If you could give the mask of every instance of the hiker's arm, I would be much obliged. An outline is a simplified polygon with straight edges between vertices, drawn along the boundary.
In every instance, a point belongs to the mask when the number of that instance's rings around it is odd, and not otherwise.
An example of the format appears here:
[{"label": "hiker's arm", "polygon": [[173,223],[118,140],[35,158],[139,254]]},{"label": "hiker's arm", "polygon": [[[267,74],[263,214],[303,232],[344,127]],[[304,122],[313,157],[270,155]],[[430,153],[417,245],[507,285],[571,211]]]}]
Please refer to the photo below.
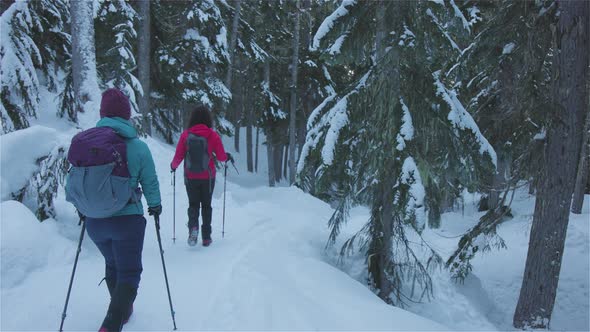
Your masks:
[{"label": "hiker's arm", "polygon": [[175,171],[183,160],[187,150],[186,141],[188,135],[186,131],[181,134],[176,150],[175,155],[171,163],[171,169]]},{"label": "hiker's arm", "polygon": [[224,162],[228,160],[228,157],[224,149],[220,136],[216,133],[214,133],[213,142],[213,150],[215,153],[217,160],[221,162]]},{"label": "hiker's arm", "polygon": [[146,144],[144,147],[144,151],[141,158],[142,166],[140,175],[139,180],[148,205],[148,207],[155,207],[161,204],[161,197],[159,188],[159,184],[157,176],[153,159],[150,151]]}]

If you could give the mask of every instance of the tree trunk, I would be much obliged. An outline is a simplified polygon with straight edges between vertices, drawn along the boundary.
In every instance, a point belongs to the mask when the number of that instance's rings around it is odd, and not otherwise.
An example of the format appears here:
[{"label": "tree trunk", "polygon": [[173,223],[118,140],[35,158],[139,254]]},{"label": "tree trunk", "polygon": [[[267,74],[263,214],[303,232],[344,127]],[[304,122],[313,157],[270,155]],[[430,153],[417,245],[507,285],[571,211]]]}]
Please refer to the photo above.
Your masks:
[{"label": "tree trunk", "polygon": [[590,115],[586,111],[586,124],[582,136],[582,147],[580,154],[573,198],[572,207],[572,212],[576,214],[581,214],[586,186],[588,182],[589,171],[590,165],[589,166],[590,152]]},{"label": "tree trunk", "polygon": [[241,4],[242,0],[235,0],[235,10],[233,19],[232,24],[232,31],[231,31],[229,47],[228,52],[229,56],[229,60],[225,83],[226,87],[231,90],[232,85],[233,67],[235,51],[235,47],[237,42],[237,37],[240,18],[241,12]]},{"label": "tree trunk", "polygon": [[234,106],[234,148],[236,152],[240,153],[240,138],[241,120],[243,112],[243,98],[244,96],[242,86],[243,88],[243,84],[237,84],[238,87],[234,93],[233,92],[232,102]]},{"label": "tree trunk", "polygon": [[[289,153],[290,151],[289,146],[290,145],[286,144],[284,146],[284,151],[283,158],[284,156],[283,165],[283,177],[286,179],[288,179],[290,174],[289,173],[290,168],[289,167]],[[292,184],[291,182],[288,184]]]},{"label": "tree trunk", "polygon": [[392,191],[393,185],[391,180],[387,181],[382,181],[382,186],[380,192],[382,196],[380,198],[383,203],[380,215],[382,226],[383,246],[381,254],[379,256],[379,263],[380,267],[379,272],[379,281],[378,285],[379,293],[379,297],[388,304],[393,304],[390,296],[394,287],[388,275],[391,267],[392,257],[391,258],[392,248],[393,226],[394,220],[392,219],[393,211]]},{"label": "tree trunk", "polygon": [[580,137],[588,104],[588,92],[586,88],[586,76],[588,72],[589,46],[588,31],[590,3],[586,1],[570,1],[558,0],[557,4],[560,14],[555,36],[552,90],[553,98],[552,114],[547,115],[552,120],[547,132],[542,176],[539,183],[527,257],[522,286],[513,321],[514,326],[518,328],[549,328],[556,295],[567,228],[577,165],[581,142]]},{"label": "tree trunk", "polygon": [[151,39],[151,33],[150,29],[151,25],[150,4],[151,1],[139,1],[139,6],[140,24],[138,38],[138,78],[143,90],[143,95],[139,96],[138,104],[140,112],[142,113],[144,130],[151,136],[152,134],[152,123],[153,115],[151,111],[150,98],[151,89],[150,84],[150,59],[151,47],[150,43]]},{"label": "tree trunk", "polygon": [[271,139],[269,134],[267,132],[266,139],[267,156],[268,162],[268,171],[269,187],[274,187],[275,185],[275,170],[274,153],[273,144],[270,139]]},{"label": "tree trunk", "polygon": [[296,124],[297,92],[297,78],[299,58],[300,21],[300,0],[296,0],[294,36],[293,39],[293,51],[291,67],[291,85],[290,108],[289,131],[289,184],[293,184],[295,181],[296,164],[295,155]]},{"label": "tree trunk", "polygon": [[506,190],[508,173],[509,173],[510,161],[507,154],[498,149],[498,154],[497,171],[493,174],[492,183],[492,188],[490,191],[488,198],[488,209],[492,211],[499,207],[501,200],[501,194]]},{"label": "tree trunk", "polygon": [[249,107],[248,114],[248,121],[246,129],[246,139],[247,147],[246,145],[247,153],[247,169],[250,173],[254,171],[253,158],[253,139],[252,116],[252,112],[253,112],[251,107]]},{"label": "tree trunk", "polygon": [[279,183],[282,179],[282,159],[283,149],[281,144],[276,143],[273,147],[274,157],[274,167],[275,181]]},{"label": "tree trunk", "polygon": [[258,166],[259,148],[259,129],[260,128],[256,127],[256,131],[255,148],[255,155],[254,170],[257,174],[258,172]]},{"label": "tree trunk", "polygon": [[[72,43],[72,62],[73,86],[76,112],[85,112],[84,105],[92,99],[92,93],[99,93],[98,81],[96,74],[96,67],[94,37],[93,3],[85,0],[70,0],[70,8]],[[89,112],[96,111],[88,109]]]}]

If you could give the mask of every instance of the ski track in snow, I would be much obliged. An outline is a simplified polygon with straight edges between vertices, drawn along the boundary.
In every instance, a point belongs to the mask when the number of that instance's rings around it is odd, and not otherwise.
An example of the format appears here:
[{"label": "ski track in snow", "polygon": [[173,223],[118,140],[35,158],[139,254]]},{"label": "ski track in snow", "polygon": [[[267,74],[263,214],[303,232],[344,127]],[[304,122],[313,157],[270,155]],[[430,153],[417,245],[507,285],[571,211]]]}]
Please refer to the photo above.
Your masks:
[{"label": "ski track in snow", "polygon": [[[207,248],[201,246],[189,247],[186,243],[186,211],[188,204],[181,173],[176,175],[176,243],[173,243],[172,203],[173,195],[169,165],[174,148],[148,138],[159,176],[164,210],[161,219],[161,236],[178,330],[445,330],[443,326],[406,311],[386,305],[364,286],[326,262],[323,249],[327,237],[326,222],[332,211],[329,205],[295,188],[283,187],[267,188],[264,175],[246,175],[244,169],[238,177],[232,167],[228,169],[226,207],[225,238],[221,239],[223,192],[223,173],[218,172],[213,201],[213,245]],[[16,202],[2,202],[2,230],[6,237],[27,233],[35,233],[31,240],[8,242],[2,245],[3,261],[9,254],[15,266],[26,260],[33,261],[17,271],[2,264],[1,331],[35,331],[58,330],[80,230],[72,206],[60,197],[56,203],[59,222],[50,219],[39,225],[28,210]],[[104,273],[104,261],[91,240],[85,234],[64,327],[66,331],[94,331],[98,329],[108,306],[108,293],[105,284],[97,286]],[[132,317],[124,331],[149,331],[172,330],[172,323],[153,219],[146,214],[147,224],[143,256],[144,269]],[[29,247],[34,251],[25,251],[20,248]]]}]

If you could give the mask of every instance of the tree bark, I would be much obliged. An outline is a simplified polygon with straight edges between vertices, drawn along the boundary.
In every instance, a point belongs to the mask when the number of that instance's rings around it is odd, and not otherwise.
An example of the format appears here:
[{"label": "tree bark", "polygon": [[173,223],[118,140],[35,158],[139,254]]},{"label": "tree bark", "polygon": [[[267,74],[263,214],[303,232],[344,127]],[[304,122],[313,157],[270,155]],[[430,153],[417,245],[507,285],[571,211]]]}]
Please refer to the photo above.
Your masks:
[{"label": "tree bark", "polygon": [[589,166],[590,154],[590,115],[586,111],[586,117],[585,126],[582,137],[582,147],[580,154],[576,179],[572,203],[572,213],[581,214],[583,205],[586,186],[588,182],[589,171],[590,165]]},{"label": "tree bark", "polygon": [[151,30],[150,32],[151,22],[150,5],[151,1],[139,1],[139,8],[140,22],[138,38],[138,77],[144,93],[139,97],[138,104],[140,112],[142,113],[144,130],[151,136],[152,134],[152,123],[153,115],[151,111],[150,98],[151,89],[150,82],[150,76]]},{"label": "tree bark", "polygon": [[270,138],[268,134],[267,135],[266,145],[268,164],[268,173],[269,187],[274,187],[275,185],[275,168],[274,155],[273,144],[270,140]]},{"label": "tree bark", "polygon": [[282,178],[282,162],[283,148],[281,144],[277,143],[273,146],[274,160],[274,168],[275,180],[276,182],[280,182]]},{"label": "tree bark", "polygon": [[588,72],[589,46],[588,31],[590,3],[586,1],[576,1],[558,0],[557,4],[560,14],[555,36],[552,90],[553,100],[552,114],[548,116],[552,120],[547,132],[542,176],[539,183],[527,257],[522,286],[513,321],[514,326],[518,328],[548,328],[554,306],[559,278],[575,178],[575,174],[581,142],[580,137],[588,104],[588,92],[586,88],[586,76]]},{"label": "tree bark", "polygon": [[[253,135],[252,120],[253,122],[252,115],[253,111],[251,106],[248,106],[247,117],[247,122],[248,121],[246,129],[246,133],[247,165],[247,169],[250,173],[254,171],[253,156]],[[252,93],[247,93],[250,95]],[[251,105],[250,103],[247,105]]]},{"label": "tree bark", "polygon": [[488,199],[488,210],[494,210],[499,207],[501,200],[501,194],[505,191],[507,183],[507,178],[509,171],[510,165],[510,161],[507,154],[498,149],[498,159],[496,172],[493,174],[492,183],[492,187],[489,194]]},{"label": "tree bark", "polygon": [[85,112],[84,106],[92,97],[92,92],[99,92],[96,70],[93,11],[93,3],[85,0],[71,0],[70,4],[72,44],[72,62],[73,86],[76,112]]},{"label": "tree bark", "polygon": [[254,170],[257,174],[258,171],[258,167],[259,147],[259,127],[256,127],[256,131],[255,148],[255,155]]},{"label": "tree bark", "polygon": [[[290,164],[289,163],[289,158],[288,160],[290,153],[289,144],[285,144],[284,146],[284,150],[283,157],[284,157],[283,164],[283,177],[286,179],[288,179],[290,175],[289,173],[290,167],[289,169]],[[290,183],[288,184],[293,184],[291,183]]]},{"label": "tree bark", "polygon": [[235,52],[235,47],[237,42],[237,38],[239,23],[241,12],[241,6],[242,0],[235,0],[235,10],[233,19],[232,24],[232,28],[228,53],[229,55],[229,62],[227,71],[226,76],[225,84],[228,89],[231,89],[232,83],[233,71],[233,67]]},{"label": "tree bark", "polygon": [[293,51],[291,67],[291,85],[290,108],[289,131],[289,184],[293,184],[295,181],[296,164],[295,155],[296,124],[297,92],[297,80],[299,57],[300,22],[300,0],[296,0],[295,19],[295,23],[293,35]]},{"label": "tree bark", "polygon": [[388,275],[391,265],[392,259],[391,255],[392,251],[393,223],[396,222],[392,219],[393,211],[392,192],[393,184],[391,184],[392,180],[382,182],[380,193],[383,201],[380,219],[381,218],[383,237],[383,246],[382,251],[379,256],[379,280],[378,285],[379,292],[378,296],[384,301],[389,304],[393,304],[390,296],[394,287]]}]

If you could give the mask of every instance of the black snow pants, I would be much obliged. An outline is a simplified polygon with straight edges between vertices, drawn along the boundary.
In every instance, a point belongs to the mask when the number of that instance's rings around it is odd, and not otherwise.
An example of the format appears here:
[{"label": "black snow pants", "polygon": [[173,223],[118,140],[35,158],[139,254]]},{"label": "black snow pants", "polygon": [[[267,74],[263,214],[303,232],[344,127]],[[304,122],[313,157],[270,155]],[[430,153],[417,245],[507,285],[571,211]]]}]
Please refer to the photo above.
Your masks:
[{"label": "black snow pants", "polygon": [[189,232],[194,227],[199,227],[199,213],[202,217],[202,224],[201,231],[202,239],[211,239],[211,232],[212,210],[211,204],[213,191],[215,183],[215,178],[207,179],[191,179],[185,178],[185,184],[189,200],[188,217],[188,224]]}]

